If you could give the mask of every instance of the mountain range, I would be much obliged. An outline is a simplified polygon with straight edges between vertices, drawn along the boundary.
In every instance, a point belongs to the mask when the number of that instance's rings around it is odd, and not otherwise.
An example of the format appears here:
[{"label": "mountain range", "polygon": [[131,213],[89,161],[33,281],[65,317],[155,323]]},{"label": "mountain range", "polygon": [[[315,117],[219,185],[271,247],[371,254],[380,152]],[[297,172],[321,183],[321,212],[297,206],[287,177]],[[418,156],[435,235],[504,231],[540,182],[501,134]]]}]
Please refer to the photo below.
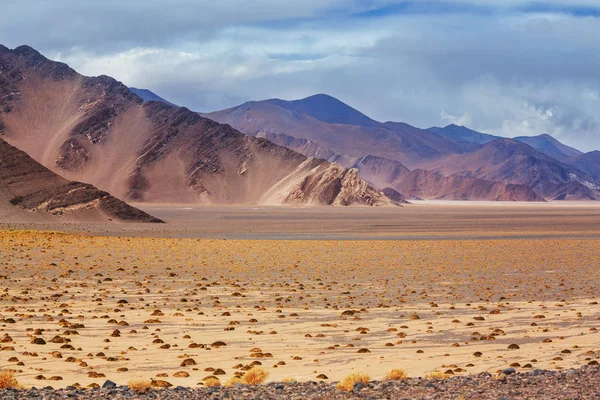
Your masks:
[{"label": "mountain range", "polygon": [[88,77],[82,76],[65,64],[49,60],[31,47],[23,45],[12,50],[0,45],[0,136],[4,141],[25,153],[52,173],[70,181],[84,182],[123,201],[208,204],[291,204],[392,206],[396,203],[358,176],[357,169],[348,169],[319,158],[310,158],[261,138],[247,136],[228,125],[221,124],[182,107],[174,106],[146,91],[132,90],[109,76]]},{"label": "mountain range", "polygon": [[465,127],[454,125],[421,129],[402,122],[378,122],[331,96],[319,94],[301,100],[287,101],[276,99],[248,102],[235,107],[202,115],[220,122],[228,124],[250,136],[261,137],[311,157],[321,157],[349,168],[357,168],[361,176],[380,189],[391,188],[408,198],[478,200],[541,201],[550,200],[599,200],[600,152],[583,153],[560,142],[548,134],[531,137],[517,137],[510,139],[478,132]]},{"label": "mountain range", "polygon": [[[31,47],[23,46],[12,49],[0,45],[0,209],[52,215],[89,213],[122,220],[157,221],[153,217],[127,205],[126,200],[144,203],[346,205],[389,206],[401,204],[407,199],[485,200],[507,201],[600,200],[600,151],[583,153],[545,134],[533,137],[502,138],[455,125],[421,129],[402,122],[379,122],[331,96],[320,94],[293,101],[275,99],[248,102],[225,110],[202,114],[175,105],[146,89],[129,88],[109,76],[84,77],[65,64],[49,60]],[[7,164],[6,159],[17,160]]]}]

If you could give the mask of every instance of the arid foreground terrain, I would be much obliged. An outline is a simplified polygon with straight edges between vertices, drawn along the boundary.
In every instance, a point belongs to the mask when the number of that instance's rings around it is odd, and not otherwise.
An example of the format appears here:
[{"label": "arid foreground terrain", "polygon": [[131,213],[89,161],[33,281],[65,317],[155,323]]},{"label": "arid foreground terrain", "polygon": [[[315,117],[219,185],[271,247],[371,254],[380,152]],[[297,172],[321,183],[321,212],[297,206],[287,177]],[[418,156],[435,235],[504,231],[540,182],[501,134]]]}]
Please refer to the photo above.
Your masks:
[{"label": "arid foreground terrain", "polygon": [[[268,382],[339,381],[351,373],[365,373],[373,380],[383,380],[390,369],[403,369],[411,379],[394,385],[406,386],[406,391],[379,393],[384,398],[419,397],[437,391],[440,398],[487,398],[486,394],[468,390],[470,379],[487,379],[490,388],[518,378],[522,389],[540,377],[563,376],[562,388],[573,397],[586,397],[585,386],[565,372],[571,368],[587,367],[579,373],[598,377],[600,271],[599,208],[595,206],[546,206],[410,205],[395,211],[349,209],[322,215],[323,240],[307,240],[311,230],[304,224],[294,225],[294,214],[319,219],[320,210],[280,209],[272,214],[290,219],[289,228],[272,221],[270,235],[297,239],[201,239],[203,229],[215,232],[214,237],[233,237],[239,227],[244,236],[253,236],[247,220],[256,217],[257,237],[266,236],[269,224],[256,216],[265,210],[215,209],[201,216],[151,208],[152,214],[171,222],[152,229],[169,230],[141,232],[136,225],[120,224],[110,232],[89,234],[90,226],[62,225],[58,228],[71,233],[4,229],[0,234],[0,370],[11,371],[23,387],[93,387],[109,380],[124,386],[134,381],[195,388],[226,382],[257,365],[269,373]],[[282,394],[294,385],[287,383],[275,390],[275,382],[262,390]],[[344,394],[328,385],[321,399]],[[214,218],[209,226],[192,225],[193,219]],[[470,215],[476,215],[485,225],[465,224]],[[213,386],[212,393],[220,396],[225,392]],[[362,241],[353,237],[361,226]],[[532,375],[519,375],[537,370],[550,370]],[[416,384],[424,392],[410,392]],[[542,381],[540,390],[553,387]],[[351,219],[358,210],[364,218]],[[528,397],[517,391],[512,397]]]}]

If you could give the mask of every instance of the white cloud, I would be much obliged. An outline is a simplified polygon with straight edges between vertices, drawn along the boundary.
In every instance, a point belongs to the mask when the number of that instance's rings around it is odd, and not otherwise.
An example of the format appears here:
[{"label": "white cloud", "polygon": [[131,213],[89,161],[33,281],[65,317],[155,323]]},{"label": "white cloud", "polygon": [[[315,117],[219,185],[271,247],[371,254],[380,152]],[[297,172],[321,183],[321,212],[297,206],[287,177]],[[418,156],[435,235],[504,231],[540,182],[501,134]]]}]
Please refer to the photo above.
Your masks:
[{"label": "white cloud", "polygon": [[465,113],[461,115],[451,115],[444,111],[443,110],[440,114],[440,116],[441,120],[445,122],[447,124],[453,124],[461,126],[470,126],[471,124],[471,118],[468,112]]}]

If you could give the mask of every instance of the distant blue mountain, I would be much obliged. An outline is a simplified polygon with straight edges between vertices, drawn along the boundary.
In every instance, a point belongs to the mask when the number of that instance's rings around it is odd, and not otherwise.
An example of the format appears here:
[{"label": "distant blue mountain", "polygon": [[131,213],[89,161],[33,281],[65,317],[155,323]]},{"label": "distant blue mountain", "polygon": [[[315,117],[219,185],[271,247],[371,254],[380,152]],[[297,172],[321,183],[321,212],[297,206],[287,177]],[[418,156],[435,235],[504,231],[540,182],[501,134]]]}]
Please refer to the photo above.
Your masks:
[{"label": "distant blue mountain", "polygon": [[600,151],[592,151],[571,159],[570,164],[591,175],[600,181]]},{"label": "distant blue mountain", "polygon": [[147,89],[141,89],[130,87],[129,90],[145,101],[156,101],[164,103],[169,105],[176,106],[178,106],[166,100]]},{"label": "distant blue mountain", "polygon": [[475,131],[465,127],[452,124],[445,127],[433,127],[426,130],[456,142],[468,142],[480,144],[482,145],[491,142],[500,138],[500,137]]},{"label": "distant blue mountain", "polygon": [[576,157],[582,155],[583,153],[576,149],[564,144],[547,134],[542,134],[537,136],[527,136],[515,137],[514,140],[524,143],[532,147],[538,151],[556,159],[562,162],[566,162],[571,157]]},{"label": "distant blue mountain", "polygon": [[[570,158],[579,156],[583,153],[576,149],[562,143],[548,134],[543,134],[535,136],[521,136],[513,138],[513,140],[526,144],[538,151],[562,162],[567,162]],[[445,127],[433,127],[426,130],[458,143],[463,142],[469,142],[484,145],[500,138],[500,137],[475,131],[465,127],[452,124]]]},{"label": "distant blue mountain", "polygon": [[364,114],[335,98],[325,94],[318,94],[299,100],[291,101],[287,101],[279,99],[272,99],[265,101],[287,110],[307,115],[326,123],[335,124],[342,124],[369,127],[374,127],[380,124]]}]

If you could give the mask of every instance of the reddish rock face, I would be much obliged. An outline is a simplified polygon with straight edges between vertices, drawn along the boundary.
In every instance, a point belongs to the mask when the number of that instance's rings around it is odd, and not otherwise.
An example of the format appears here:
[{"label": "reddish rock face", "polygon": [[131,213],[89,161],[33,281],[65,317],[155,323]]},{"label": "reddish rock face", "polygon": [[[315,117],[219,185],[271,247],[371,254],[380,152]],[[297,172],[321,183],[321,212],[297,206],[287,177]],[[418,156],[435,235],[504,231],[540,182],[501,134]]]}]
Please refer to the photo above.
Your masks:
[{"label": "reddish rock face", "polygon": [[393,205],[389,199],[364,181],[333,190],[329,185],[316,184],[304,187],[307,193],[298,194],[298,188],[303,179],[318,180],[314,175],[325,171],[342,176],[348,172],[323,160],[314,160],[264,139],[248,137],[228,125],[222,125],[189,110],[158,102],[145,102],[121,83],[105,76],[90,78],[81,76],[65,65],[48,60],[31,48],[23,46],[13,50],[0,46],[0,67],[8,72],[0,74],[0,92],[11,94],[2,98],[0,118],[3,138],[27,153],[38,162],[66,178],[90,183],[124,200],[151,202],[239,204],[281,204],[286,202],[343,205],[355,204],[376,205]]}]

